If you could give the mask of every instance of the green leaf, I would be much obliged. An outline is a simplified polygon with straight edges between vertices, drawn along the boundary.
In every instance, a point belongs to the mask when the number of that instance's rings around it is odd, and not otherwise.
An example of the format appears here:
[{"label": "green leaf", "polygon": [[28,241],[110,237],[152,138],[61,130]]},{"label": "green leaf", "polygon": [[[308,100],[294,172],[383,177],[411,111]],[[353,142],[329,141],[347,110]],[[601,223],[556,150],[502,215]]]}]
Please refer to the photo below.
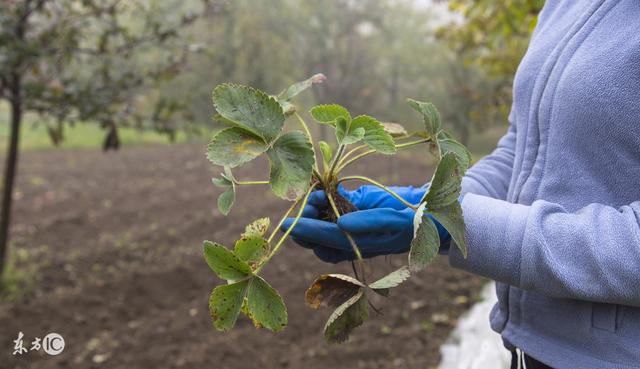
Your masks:
[{"label": "green leaf", "polygon": [[212,182],[215,186],[227,189],[219,195],[217,202],[218,208],[221,213],[227,216],[235,200],[235,180],[231,171],[228,167],[225,167],[225,172],[221,174],[221,178],[213,178]]},{"label": "green leaf", "polygon": [[215,186],[225,188],[227,187],[231,187],[233,184],[233,182],[232,182],[226,178],[222,177],[224,178],[212,178],[212,182]]},{"label": "green leaf", "polygon": [[372,149],[384,154],[394,154],[396,151],[395,143],[391,135],[387,133],[383,125],[379,121],[372,117],[364,115],[360,115],[353,119],[350,124],[349,130],[352,131],[363,128],[365,132],[363,139],[364,143]]},{"label": "green leaf", "polygon": [[204,241],[204,258],[209,266],[219,278],[230,281],[236,281],[246,278],[252,274],[252,271],[249,265],[225,247],[219,244],[208,241]]},{"label": "green leaf", "polygon": [[333,151],[331,147],[328,143],[324,141],[320,141],[319,144],[320,150],[322,154],[323,158],[323,163],[325,168],[329,168],[331,161],[333,157]]},{"label": "green leaf", "polygon": [[368,317],[369,313],[367,300],[363,290],[361,288],[357,294],[353,296],[337,308],[333,312],[325,325],[324,334],[326,341],[330,343],[341,343],[348,339],[349,335],[354,329],[362,324]]},{"label": "green leaf", "polygon": [[230,167],[226,166],[224,168],[224,172],[222,173],[221,174],[222,177],[234,183],[236,182],[236,180],[232,172]]},{"label": "green leaf", "polygon": [[417,101],[412,99],[408,99],[408,105],[423,115],[426,132],[432,137],[436,137],[441,128],[441,124],[440,115],[438,111],[435,106],[429,102],[425,102]]},{"label": "green leaf", "polygon": [[382,294],[386,296],[390,288],[396,287],[406,280],[410,277],[410,269],[406,266],[404,266],[390,273],[384,277],[370,284],[368,286],[377,292]]},{"label": "green leaf", "polygon": [[322,83],[326,80],[326,76],[320,73],[314,75],[306,80],[296,83],[290,86],[279,94],[277,97],[279,101],[290,101],[294,97],[311,87],[314,84],[318,84]]},{"label": "green leaf", "polygon": [[247,309],[251,318],[256,326],[261,326],[276,332],[282,330],[287,324],[287,313],[286,308],[282,299],[278,292],[259,276],[254,276],[249,286],[247,296]]},{"label": "green leaf", "polygon": [[[349,125],[349,121],[341,117],[338,117],[335,122],[336,134],[336,136],[338,144],[342,144],[342,142],[344,138],[348,133]],[[362,137],[364,136],[364,132],[363,131]]]},{"label": "green leaf", "polygon": [[252,160],[266,151],[268,147],[266,143],[260,138],[242,128],[234,127],[224,129],[217,133],[209,144],[207,154],[207,158],[215,165],[227,166],[231,168],[236,167]]},{"label": "green leaf", "polygon": [[247,235],[244,235],[235,243],[234,252],[237,257],[248,263],[254,263],[259,261],[268,254],[270,247],[268,241],[258,234],[251,234]]},{"label": "green leaf", "polygon": [[270,219],[266,217],[257,219],[250,224],[245,227],[245,231],[243,236],[249,236],[253,235],[264,236],[268,230],[270,225]]},{"label": "green leaf", "polygon": [[467,255],[467,243],[465,231],[465,226],[462,209],[460,203],[457,201],[443,208],[433,209],[428,208],[427,211],[448,231],[456,245],[466,259]]},{"label": "green leaf", "polygon": [[346,144],[352,144],[359,141],[363,139],[365,134],[365,129],[362,127],[354,127],[354,129],[351,129],[350,122],[339,116],[336,121],[336,137],[339,145]]},{"label": "green leaf", "polygon": [[235,185],[231,185],[227,190],[220,194],[217,200],[217,205],[220,212],[224,215],[228,215],[235,201]]},{"label": "green leaf", "polygon": [[386,132],[390,134],[391,136],[395,138],[408,136],[408,132],[406,130],[400,123],[386,122],[382,123],[382,124]]},{"label": "green leaf", "polygon": [[439,135],[438,139],[441,155],[444,155],[451,152],[455,154],[458,160],[460,167],[462,176],[469,167],[471,162],[471,155],[467,148],[459,142],[454,139],[447,133],[443,132]]},{"label": "green leaf", "polygon": [[247,290],[249,280],[247,279],[231,284],[219,286],[213,289],[209,301],[209,308],[213,323],[215,328],[222,331],[227,332],[234,326],[241,309]]},{"label": "green leaf", "polygon": [[419,271],[425,268],[434,258],[438,253],[440,245],[440,240],[437,228],[432,219],[425,214],[425,203],[421,203],[414,217],[414,237],[412,241],[409,256],[409,268],[413,271]]},{"label": "green leaf", "polygon": [[335,104],[329,105],[318,105],[314,107],[310,110],[310,114],[312,115],[313,119],[320,123],[325,124],[336,125],[336,121],[340,116],[347,122],[351,122],[351,117],[347,109],[339,105]]},{"label": "green leaf", "polygon": [[[215,112],[212,117],[212,121],[218,126],[216,127],[222,127],[229,126],[234,127],[238,125],[236,123],[232,121],[227,119],[221,115],[219,113]],[[223,128],[218,128],[221,129]]]},{"label": "green leaf", "polygon": [[342,304],[350,298],[358,293],[364,285],[356,279],[346,275],[340,274],[326,274],[318,277],[308,289],[305,294],[305,302],[310,307],[316,309],[322,306],[329,306],[336,307]]},{"label": "green leaf", "polygon": [[213,92],[213,101],[216,111],[222,116],[235,125],[243,128],[264,139],[265,142],[269,143],[273,142],[280,133],[284,125],[285,117],[281,107],[275,98],[269,96],[265,93],[253,88],[239,85],[229,84],[223,84],[216,87]]},{"label": "green leaf", "polygon": [[267,152],[270,162],[271,167],[270,172],[270,182],[273,192],[278,196],[284,199],[291,200],[296,200],[306,192],[310,184],[312,169],[314,162],[314,152],[307,136],[301,132],[297,131],[293,131],[284,134],[277,139],[271,148]]},{"label": "green leaf", "polygon": [[449,152],[442,156],[442,158],[437,167],[431,182],[429,189],[422,202],[426,201],[429,209],[434,209],[441,208],[458,201],[460,195],[462,178],[457,156],[456,154]]}]

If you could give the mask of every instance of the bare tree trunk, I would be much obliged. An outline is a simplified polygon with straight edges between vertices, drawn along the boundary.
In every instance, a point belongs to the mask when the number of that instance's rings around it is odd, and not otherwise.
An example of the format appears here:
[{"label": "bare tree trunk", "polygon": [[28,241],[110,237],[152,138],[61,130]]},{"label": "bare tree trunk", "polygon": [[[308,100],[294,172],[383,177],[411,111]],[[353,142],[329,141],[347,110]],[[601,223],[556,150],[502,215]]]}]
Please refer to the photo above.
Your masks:
[{"label": "bare tree trunk", "polygon": [[105,129],[107,130],[107,134],[103,143],[103,151],[108,152],[106,151],[112,150],[117,151],[120,147],[120,141],[118,132],[116,124],[110,120],[104,124]]},{"label": "bare tree trunk", "polygon": [[20,89],[21,82],[19,75],[14,74],[12,84],[11,115],[11,123],[10,142],[7,151],[7,155],[5,167],[0,226],[0,278],[3,274],[8,252],[9,231],[13,188],[17,171],[19,135],[22,116],[22,105]]}]

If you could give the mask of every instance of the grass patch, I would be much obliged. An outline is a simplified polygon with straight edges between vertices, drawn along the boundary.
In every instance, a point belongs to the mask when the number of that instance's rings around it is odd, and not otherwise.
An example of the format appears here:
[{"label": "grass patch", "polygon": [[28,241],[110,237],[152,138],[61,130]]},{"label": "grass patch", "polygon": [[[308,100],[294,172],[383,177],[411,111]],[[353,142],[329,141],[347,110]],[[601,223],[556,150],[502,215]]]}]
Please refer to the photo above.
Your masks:
[{"label": "grass patch", "polygon": [[0,277],[0,301],[8,301],[13,302],[18,301],[24,296],[32,290],[35,284],[36,274],[36,267],[30,261],[30,254],[26,249],[10,247],[10,253],[3,273]]},{"label": "grass patch", "polygon": [[[64,140],[58,148],[69,149],[101,149],[106,133],[97,123],[89,122],[79,122],[72,125],[66,125],[64,129]],[[48,134],[46,126],[37,115],[28,112],[24,117],[20,133],[20,150],[43,150],[56,148],[52,143]],[[118,129],[121,146],[159,144],[167,144],[171,143],[168,136],[154,131],[123,127]],[[9,110],[7,105],[0,102],[0,149],[3,154],[8,144],[9,128]],[[175,143],[191,141],[203,141],[211,136],[206,131],[201,138],[193,134],[188,134],[183,131],[177,131]]]},{"label": "grass patch", "polygon": [[[65,139],[58,148],[69,149],[101,149],[106,133],[97,124],[85,123],[80,123],[73,126],[65,126]],[[23,123],[20,140],[20,150],[39,150],[55,148],[50,139],[44,126],[37,124],[33,124]],[[166,135],[151,131],[143,131],[132,128],[122,128],[118,129],[120,140],[122,146],[142,145],[155,144],[167,144],[171,142]],[[8,138],[9,132],[8,125],[4,122],[0,122],[0,149],[4,150],[8,143]],[[194,137],[189,137],[183,132],[178,132],[176,138],[176,143],[185,142],[190,140]]]}]

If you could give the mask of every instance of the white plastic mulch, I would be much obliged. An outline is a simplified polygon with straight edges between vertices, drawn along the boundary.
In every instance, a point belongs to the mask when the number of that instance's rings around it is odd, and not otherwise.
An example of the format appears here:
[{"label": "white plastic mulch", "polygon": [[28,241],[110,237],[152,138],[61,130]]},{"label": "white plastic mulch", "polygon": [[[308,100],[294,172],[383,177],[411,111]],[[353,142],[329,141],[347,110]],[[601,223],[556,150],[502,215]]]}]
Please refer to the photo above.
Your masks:
[{"label": "white plastic mulch", "polygon": [[447,341],[440,349],[442,358],[439,369],[509,369],[510,355],[503,345],[500,336],[489,327],[489,314],[496,301],[495,284],[491,283],[484,287],[482,294],[482,301],[477,303],[459,319],[458,324]]}]

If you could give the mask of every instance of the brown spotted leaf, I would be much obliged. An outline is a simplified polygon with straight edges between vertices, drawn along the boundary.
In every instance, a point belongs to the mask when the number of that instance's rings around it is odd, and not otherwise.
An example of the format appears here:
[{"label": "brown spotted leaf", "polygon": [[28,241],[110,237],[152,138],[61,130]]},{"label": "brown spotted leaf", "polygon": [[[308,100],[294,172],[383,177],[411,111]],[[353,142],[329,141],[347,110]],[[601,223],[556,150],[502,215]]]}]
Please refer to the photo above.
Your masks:
[{"label": "brown spotted leaf", "polygon": [[248,288],[246,310],[249,317],[253,320],[255,327],[264,327],[272,331],[277,332],[283,329],[287,324],[287,311],[282,298],[277,291],[259,276],[253,276]]},{"label": "brown spotted leaf", "polygon": [[427,209],[436,209],[445,207],[457,201],[460,195],[462,176],[457,155],[451,151],[443,155],[441,161],[439,162],[430,184],[429,189],[422,202],[427,202]]},{"label": "brown spotted leaf", "polygon": [[270,244],[264,237],[270,225],[270,219],[265,217],[254,221],[245,227],[245,232],[242,234],[240,239],[236,241],[234,249],[234,254],[254,268],[260,260],[267,256],[270,250]]},{"label": "brown spotted leaf", "polygon": [[441,122],[440,115],[435,105],[429,102],[425,102],[409,99],[407,101],[410,107],[419,112],[423,117],[426,132],[432,137],[436,137],[441,128]]},{"label": "brown spotted leaf", "polygon": [[216,87],[213,92],[213,101],[215,109],[221,116],[225,118],[225,123],[242,129],[248,131],[261,138],[267,143],[273,142],[281,132],[284,124],[285,118],[284,114],[280,105],[276,99],[259,90],[245,86],[226,83]]},{"label": "brown spotted leaf", "polygon": [[445,131],[441,131],[438,137],[438,144],[441,154],[444,155],[450,152],[454,153],[457,157],[461,172],[462,176],[469,167],[471,162],[471,155],[468,149],[462,144],[454,139],[452,135]]},{"label": "brown spotted leaf", "polygon": [[224,129],[217,133],[209,144],[207,152],[207,157],[213,164],[233,168],[241,165],[254,159],[263,153],[268,149],[267,143],[261,138],[241,127],[234,127]]},{"label": "brown spotted leaf", "polygon": [[209,302],[209,308],[213,323],[215,328],[222,331],[229,331],[234,325],[238,316],[247,291],[249,280],[246,279],[232,284],[218,286],[212,290]]},{"label": "brown spotted leaf", "polygon": [[260,235],[255,233],[250,233],[242,236],[235,244],[234,253],[237,257],[255,267],[255,263],[263,259],[268,253],[270,249],[269,242]]},{"label": "brown spotted leaf", "polygon": [[291,131],[280,136],[274,143],[267,153],[270,163],[270,184],[273,191],[277,196],[290,201],[296,200],[302,196],[307,190],[310,184],[313,165],[314,163],[314,153],[308,137],[303,133],[299,131]]},{"label": "brown spotted leaf", "polygon": [[357,293],[364,285],[359,281],[349,276],[340,274],[325,274],[317,278],[314,282],[307,290],[305,294],[305,301],[309,307],[316,309],[322,306],[327,306],[336,307],[342,304]]},{"label": "brown spotted leaf", "polygon": [[359,289],[357,293],[336,308],[329,318],[324,328],[324,335],[327,342],[332,343],[340,343],[346,341],[353,330],[364,322],[368,318],[369,312],[367,299],[363,289]]},{"label": "brown spotted leaf", "polygon": [[369,287],[376,292],[384,296],[388,296],[390,288],[396,287],[406,280],[410,277],[410,272],[408,266],[402,266],[402,267],[390,273],[378,280],[370,284],[369,283]]},{"label": "brown spotted leaf", "polygon": [[204,241],[204,256],[205,260],[210,267],[219,278],[230,281],[237,281],[245,278],[251,275],[252,271],[249,265],[225,247],[219,244],[208,241]]},{"label": "brown spotted leaf", "polygon": [[464,219],[461,206],[459,202],[455,202],[445,207],[437,209],[428,209],[428,211],[450,234],[455,244],[466,259],[467,256],[467,244]]},{"label": "brown spotted leaf", "polygon": [[260,218],[254,221],[250,224],[245,227],[245,231],[243,236],[255,235],[264,236],[268,230],[270,225],[270,219],[266,217]]},{"label": "brown spotted leaf", "polygon": [[425,212],[426,203],[422,203],[419,207],[414,217],[414,237],[411,242],[411,246],[409,254],[409,268],[415,272],[423,269],[437,256],[440,245],[440,239],[436,226],[429,216]]}]

